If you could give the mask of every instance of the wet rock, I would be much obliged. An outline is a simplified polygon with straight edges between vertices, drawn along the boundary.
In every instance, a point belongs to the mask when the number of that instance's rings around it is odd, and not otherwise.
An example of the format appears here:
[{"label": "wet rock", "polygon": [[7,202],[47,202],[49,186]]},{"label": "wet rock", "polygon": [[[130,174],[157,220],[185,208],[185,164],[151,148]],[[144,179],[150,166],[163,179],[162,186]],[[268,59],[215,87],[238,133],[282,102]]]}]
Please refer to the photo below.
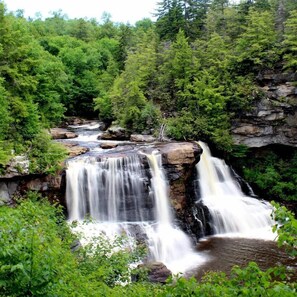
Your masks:
[{"label": "wet rock", "polygon": [[158,283],[165,284],[167,279],[171,276],[172,276],[172,273],[163,263],[159,262],[152,262],[150,263],[142,264],[137,267],[141,269],[139,270],[145,270],[147,273],[149,283],[150,282],[154,283]]},{"label": "wet rock", "polygon": [[100,139],[107,140],[129,140],[130,136],[128,132],[124,128],[116,126],[113,126],[109,128],[100,136]]},{"label": "wet rock", "polygon": [[77,134],[66,129],[60,128],[53,128],[51,129],[50,130],[50,135],[51,135],[53,139],[69,139],[76,138],[77,136]]},{"label": "wet rock", "polygon": [[100,122],[99,126],[99,130],[102,131],[106,131],[109,126],[109,124],[108,123]]},{"label": "wet rock", "polygon": [[130,141],[135,142],[139,142],[150,143],[156,141],[156,138],[151,135],[146,135],[136,134],[132,134],[130,137]]},{"label": "wet rock", "polygon": [[107,142],[109,143],[104,143],[100,144],[100,147],[103,149],[112,149],[117,147],[118,145],[119,144],[115,143]]}]

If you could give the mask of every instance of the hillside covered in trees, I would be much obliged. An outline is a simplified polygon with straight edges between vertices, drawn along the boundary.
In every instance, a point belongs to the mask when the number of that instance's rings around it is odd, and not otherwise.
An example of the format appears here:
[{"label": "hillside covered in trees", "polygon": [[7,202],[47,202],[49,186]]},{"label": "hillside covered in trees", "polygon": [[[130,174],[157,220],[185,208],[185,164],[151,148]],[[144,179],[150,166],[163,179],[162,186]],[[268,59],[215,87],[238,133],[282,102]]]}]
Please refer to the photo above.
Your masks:
[{"label": "hillside covered in trees", "polygon": [[[230,132],[232,120],[249,111],[253,102],[259,100],[263,95],[256,83],[256,77],[268,70],[295,73],[297,68],[297,3],[293,0],[245,0],[235,5],[226,0],[207,0],[187,1],[160,1],[156,8],[156,22],[146,19],[140,20],[134,25],[111,22],[109,14],[104,14],[101,21],[93,19],[69,19],[60,11],[55,12],[48,18],[25,19],[21,11],[7,13],[4,0],[0,4],[0,107],[1,111],[0,134],[0,170],[4,170],[6,164],[14,155],[25,154],[31,159],[31,172],[54,172],[56,160],[64,158],[63,150],[51,142],[44,129],[59,125],[66,116],[79,116],[99,119],[109,124],[115,122],[132,132],[157,134],[161,125],[166,124],[167,137],[178,140],[200,140],[208,142],[221,151],[241,156],[245,149],[234,146]],[[274,168],[266,173],[267,166],[256,171],[268,175],[266,180],[279,180],[276,172],[297,163],[295,153],[290,160],[284,160],[285,165],[275,165],[266,160]],[[288,194],[271,193],[278,195],[296,197],[295,187],[287,184],[296,182],[296,172],[292,169],[292,174],[284,180]],[[264,181],[265,187],[269,187],[269,182]],[[246,176],[255,176],[249,172]]]},{"label": "hillside covered in trees", "polygon": [[[61,11],[53,12],[51,17],[44,19],[38,16],[26,19],[21,10],[12,13],[7,11],[4,1],[0,1],[0,177],[5,172],[7,164],[16,156],[23,155],[30,160],[30,173],[55,173],[61,161],[66,158],[65,149],[51,140],[48,130],[59,125],[72,116],[101,120],[108,125],[114,123],[126,128],[129,132],[157,135],[161,126],[166,128],[166,135],[173,140],[201,140],[210,144],[219,154],[233,158],[248,181],[271,200],[297,202],[297,151],[293,146],[287,151],[269,149],[257,156],[246,147],[235,145],[231,135],[232,121],[250,111],[252,105],[264,96],[256,78],[268,71],[295,74],[297,69],[297,0],[241,0],[238,4],[225,0],[160,0],[156,8],[156,22],[149,19],[140,20],[133,25],[112,22],[108,14],[104,14],[101,20],[91,19],[70,19]],[[296,272],[281,266],[262,271],[255,262],[244,268],[234,267],[228,276],[222,272],[209,272],[201,280],[179,277],[170,279],[164,284],[148,283],[147,270],[131,269],[129,265],[146,257],[146,249],[140,244],[136,250],[119,250],[126,238],[110,243],[103,235],[82,248],[78,236],[72,233],[61,206],[54,207],[37,193],[28,192],[25,197],[14,197],[13,204],[0,206],[0,296],[229,296],[296,296]],[[297,223],[293,213],[274,203],[275,208],[274,217],[276,223],[274,230],[278,236],[278,243],[291,259],[296,259]]]}]

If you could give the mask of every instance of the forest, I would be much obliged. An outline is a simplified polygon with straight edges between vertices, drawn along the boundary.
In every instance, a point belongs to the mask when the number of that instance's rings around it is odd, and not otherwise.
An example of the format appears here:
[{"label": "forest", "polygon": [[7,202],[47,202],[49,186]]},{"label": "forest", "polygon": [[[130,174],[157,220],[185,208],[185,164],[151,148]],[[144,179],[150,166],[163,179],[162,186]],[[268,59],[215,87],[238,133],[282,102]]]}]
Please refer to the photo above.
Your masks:
[{"label": "forest", "polygon": [[[0,1],[0,173],[5,173],[5,167],[15,155],[26,155],[30,160],[30,172],[54,174],[66,156],[66,151],[49,137],[48,129],[61,125],[70,116],[101,120],[107,124],[116,123],[131,132],[157,135],[162,124],[166,127],[166,137],[175,140],[201,140],[207,142],[223,155],[237,160],[242,167],[244,178],[266,194],[269,200],[297,202],[297,150],[286,156],[272,152],[259,159],[250,159],[248,147],[235,145],[231,135],[231,122],[250,110],[252,104],[263,96],[255,78],[268,70],[282,72],[297,73],[297,0],[243,0],[236,4],[226,0],[160,0],[155,11],[156,22],[146,18],[138,21],[134,25],[112,22],[109,14],[105,12],[100,21],[93,19],[69,19],[63,11],[52,12],[52,16],[44,19],[39,15],[26,19],[22,10],[8,13],[4,1]],[[0,207],[0,296],[289,296],[296,296],[296,283],[288,281],[290,276],[280,267],[263,272],[253,262],[245,269],[234,268],[230,278],[222,273],[208,274],[200,283],[193,279],[188,280],[181,278],[169,281],[163,286],[150,284],[143,280],[124,287],[117,285],[117,275],[128,277],[127,263],[136,255],[118,253],[107,264],[106,256],[111,248],[108,243],[91,255],[87,249],[72,254],[69,247],[74,238],[62,218],[62,211],[53,208],[33,193],[28,193],[28,199],[19,198],[16,208]],[[284,228],[278,229],[280,245],[289,246],[288,252],[296,256],[297,222],[293,214],[278,206],[277,217]]]}]

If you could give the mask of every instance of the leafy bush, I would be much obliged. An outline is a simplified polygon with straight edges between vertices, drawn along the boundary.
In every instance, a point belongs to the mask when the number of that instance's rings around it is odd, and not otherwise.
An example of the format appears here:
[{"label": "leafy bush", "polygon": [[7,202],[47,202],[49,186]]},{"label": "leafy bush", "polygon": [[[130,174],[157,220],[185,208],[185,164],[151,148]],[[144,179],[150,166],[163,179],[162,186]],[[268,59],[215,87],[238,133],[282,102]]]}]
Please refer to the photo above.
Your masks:
[{"label": "leafy bush", "polygon": [[105,122],[110,122],[113,120],[114,116],[112,110],[112,103],[109,96],[105,95],[101,97],[99,97],[94,99],[95,106],[95,110],[97,110],[99,114],[99,119]]},{"label": "leafy bush", "polygon": [[297,254],[297,236],[296,238],[297,230],[297,221],[294,216],[292,212],[288,211],[285,207],[273,202],[275,209],[274,214],[273,212],[274,219],[276,223],[273,228],[274,232],[278,233],[278,244],[279,246],[283,246],[285,247],[288,254],[296,258]]},{"label": "leafy bush", "polygon": [[161,113],[158,107],[151,102],[147,102],[144,107],[141,111],[140,120],[140,128],[141,132],[145,130],[152,130],[156,128],[160,125],[161,117]]},{"label": "leafy bush", "polygon": [[2,141],[0,141],[0,168],[1,170],[1,166],[5,166],[8,162],[11,157],[11,153],[12,145],[9,143]]},{"label": "leafy bush", "polygon": [[297,190],[296,186],[297,180],[297,155],[296,151],[291,157],[287,156],[283,157],[271,152],[262,157],[258,158],[247,158],[245,161],[244,176],[248,182],[250,182],[261,190],[266,192],[270,196],[275,197],[275,199],[289,201],[296,201],[297,197]]},{"label": "leafy bush", "polygon": [[117,237],[112,241],[102,234],[97,237],[92,239],[92,241],[83,248],[78,250],[77,255],[79,265],[78,268],[85,277],[90,281],[99,281],[106,284],[110,287],[114,287],[115,285],[124,284],[130,281],[131,272],[132,268],[128,268],[131,263],[139,262],[141,257],[144,255],[144,250],[140,249],[132,249],[128,247],[127,237]]},{"label": "leafy bush", "polygon": [[37,134],[31,142],[31,146],[28,154],[30,161],[30,171],[32,172],[55,173],[60,167],[62,162],[67,156],[66,150],[63,146],[58,143],[52,141],[49,135],[44,132],[40,132],[42,133]]},{"label": "leafy bush", "polygon": [[[59,292],[63,292],[67,291],[67,286],[72,282],[75,263],[69,248],[69,234],[63,233],[63,238],[59,230],[66,230],[64,221],[60,219],[61,215],[61,211],[54,208],[46,202],[34,201],[28,199],[20,202],[16,208],[0,207],[0,224],[1,228],[0,241],[0,291],[5,296],[53,296]],[[34,194],[29,194],[29,198],[36,200],[37,196]],[[61,259],[63,259],[63,265],[61,265]]]},{"label": "leafy bush", "polygon": [[193,113],[184,109],[180,112],[179,116],[172,118],[167,119],[166,124],[167,122],[166,132],[167,136],[173,138],[177,140],[200,140],[214,143],[217,148],[227,151],[230,151],[232,147],[232,140],[228,130],[225,126],[227,122],[223,121],[221,122],[221,126],[219,126],[211,119],[208,116],[202,115],[195,116]]},{"label": "leafy bush", "polygon": [[276,275],[280,276],[284,276],[284,269],[280,268],[273,268],[266,271],[261,270],[256,263],[252,262],[246,267],[242,269],[236,266],[232,269],[230,277],[227,277],[225,273],[219,272],[211,272],[206,274],[200,283],[194,278],[188,280],[182,277],[173,282],[169,285],[166,286],[158,296],[203,296],[207,297],[210,296],[214,297],[229,296],[251,296],[255,297],[272,296],[287,296],[293,297],[296,293],[296,288],[294,288],[294,284],[288,283],[281,281],[274,280]]}]

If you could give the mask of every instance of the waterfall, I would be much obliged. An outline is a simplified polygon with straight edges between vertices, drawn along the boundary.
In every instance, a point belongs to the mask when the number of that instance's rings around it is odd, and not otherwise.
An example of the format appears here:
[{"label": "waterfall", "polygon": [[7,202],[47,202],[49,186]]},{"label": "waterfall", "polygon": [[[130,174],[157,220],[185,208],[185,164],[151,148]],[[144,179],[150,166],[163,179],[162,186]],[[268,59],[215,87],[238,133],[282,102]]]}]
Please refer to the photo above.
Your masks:
[{"label": "waterfall", "polygon": [[98,161],[93,157],[79,158],[73,161],[69,162],[66,174],[67,183],[66,192],[66,198],[68,211],[70,220],[83,220],[87,215],[99,222],[131,222],[149,220],[153,220],[151,208],[153,207],[151,198],[146,195],[146,181],[140,161],[137,155],[131,155],[131,156],[108,158]]},{"label": "waterfall", "polygon": [[[145,239],[149,250],[148,260],[162,262],[174,273],[182,273],[191,268],[196,267],[205,259],[193,251],[191,241],[186,234],[174,225],[167,191],[168,187],[166,178],[163,171],[161,161],[161,155],[153,153],[154,154],[135,154],[128,156],[103,159],[99,161],[92,157],[77,158],[69,162],[66,174],[67,183],[66,190],[66,198],[69,217],[70,221],[80,221],[89,215],[96,222],[84,226],[78,231],[88,233],[90,237],[97,236],[102,232],[110,237],[124,233],[133,241],[137,235]],[[144,155],[148,159],[150,174],[143,167],[141,160]]]},{"label": "waterfall", "polygon": [[173,225],[172,214],[170,210],[169,201],[167,190],[167,184],[161,162],[161,155],[158,155],[154,154],[146,155],[149,161],[152,178],[151,180],[156,204],[156,209],[155,214],[157,223],[152,230],[151,228],[148,229],[149,239],[149,248],[154,259],[161,262],[165,263],[170,270],[175,273],[184,272],[188,269],[196,267],[203,262],[202,258],[203,257],[194,252],[190,238],[181,230],[176,226]]},{"label": "waterfall", "polygon": [[265,238],[273,238],[273,234],[271,228],[273,222],[271,218],[272,207],[269,203],[244,195],[235,179],[232,176],[229,168],[224,161],[211,156],[210,150],[206,144],[199,142],[203,150],[200,161],[196,166],[199,178],[200,196],[201,201],[209,210],[212,220],[212,229],[215,234],[233,234],[237,236],[245,236]]}]

